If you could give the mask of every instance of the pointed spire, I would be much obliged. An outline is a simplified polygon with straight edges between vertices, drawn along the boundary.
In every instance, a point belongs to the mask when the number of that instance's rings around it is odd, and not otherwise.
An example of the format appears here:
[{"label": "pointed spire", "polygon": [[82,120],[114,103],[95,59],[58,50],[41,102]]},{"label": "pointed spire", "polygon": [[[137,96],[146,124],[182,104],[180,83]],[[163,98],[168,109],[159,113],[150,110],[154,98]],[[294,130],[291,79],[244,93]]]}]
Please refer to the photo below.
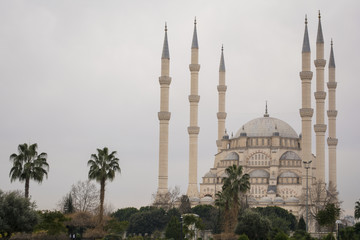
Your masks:
[{"label": "pointed spire", "polygon": [[264,117],[269,117],[267,104],[267,100],[266,102],[265,111]]},{"label": "pointed spire", "polygon": [[195,16],[194,25],[194,30],[193,34],[192,47],[190,48],[194,49],[198,49],[199,48],[198,46],[197,31],[196,27],[197,21],[196,23],[196,18]]},{"label": "pointed spire", "polygon": [[303,42],[302,52],[304,53],[306,52],[310,52],[310,46],[308,33],[307,22],[307,16],[305,16],[305,30]]},{"label": "pointed spire", "polygon": [[223,46],[222,44],[221,53],[221,57],[219,69],[219,72],[225,72],[225,65],[223,51]]},{"label": "pointed spire", "polygon": [[165,34],[163,46],[162,57],[162,59],[170,59],[169,49],[168,45],[167,30],[167,24],[165,21]]},{"label": "pointed spire", "polygon": [[322,32],[321,17],[320,11],[319,9],[319,14],[318,19],[319,17],[318,27],[317,38],[316,43],[324,43],[323,33]]},{"label": "pointed spire", "polygon": [[329,64],[329,68],[334,68],[336,67],[335,64],[333,49],[333,41],[331,38],[331,46],[330,57]]}]

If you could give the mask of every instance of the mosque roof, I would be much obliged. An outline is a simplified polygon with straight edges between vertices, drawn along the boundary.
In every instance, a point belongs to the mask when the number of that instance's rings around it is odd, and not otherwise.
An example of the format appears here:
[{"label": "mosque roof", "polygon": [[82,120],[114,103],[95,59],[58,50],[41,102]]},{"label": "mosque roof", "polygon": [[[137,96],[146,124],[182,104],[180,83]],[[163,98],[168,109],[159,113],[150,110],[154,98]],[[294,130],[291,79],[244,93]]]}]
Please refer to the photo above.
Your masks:
[{"label": "mosque roof", "polygon": [[245,131],[248,137],[272,137],[274,132],[278,132],[280,137],[297,138],[298,138],[298,134],[295,131],[290,125],[283,121],[279,119],[270,117],[261,117],[252,120],[246,123],[243,127],[238,130],[235,136],[235,137],[239,137],[241,133]]},{"label": "mosque roof", "polygon": [[249,173],[250,177],[254,178],[255,177],[267,178],[271,175],[269,173],[264,170],[263,170],[257,169],[259,170],[255,170]]},{"label": "mosque roof", "polygon": [[279,175],[279,178],[297,178],[298,176],[298,175],[292,172],[288,171],[286,172],[284,172]]},{"label": "mosque roof", "polygon": [[216,174],[211,172],[210,170],[209,172],[207,172],[204,176],[204,177],[209,178],[216,178]]},{"label": "mosque roof", "polygon": [[280,158],[280,160],[301,160],[301,159],[295,152],[291,151],[288,151],[284,153]]},{"label": "mosque roof", "polygon": [[237,153],[233,152],[232,152],[228,154],[227,155],[224,160],[239,160],[239,155]]}]

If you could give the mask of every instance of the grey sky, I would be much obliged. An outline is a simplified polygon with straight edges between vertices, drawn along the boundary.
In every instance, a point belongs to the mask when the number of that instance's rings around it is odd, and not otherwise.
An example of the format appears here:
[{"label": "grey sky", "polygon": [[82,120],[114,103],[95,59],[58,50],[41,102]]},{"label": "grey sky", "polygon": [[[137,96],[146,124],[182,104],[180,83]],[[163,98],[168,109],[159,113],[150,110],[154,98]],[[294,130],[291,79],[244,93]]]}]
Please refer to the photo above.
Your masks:
[{"label": "grey sky", "polygon": [[[189,124],[189,105],[187,97],[189,93],[190,74],[188,68],[194,16],[198,21],[198,34],[200,53],[199,93],[201,97],[199,107],[199,148],[198,181],[212,166],[216,151],[217,123],[217,86],[221,44],[224,44],[224,51],[228,86],[226,108],[228,114],[226,126],[229,132],[236,132],[245,122],[263,115],[265,100],[268,100],[270,116],[287,121],[299,134],[301,128],[299,110],[301,103],[301,82],[299,76],[301,69],[301,48],[304,30],[304,15],[308,13],[311,50],[314,59],[318,9],[322,11],[322,24],[325,42],[325,56],[327,60],[330,52],[330,39],[334,38],[334,50],[337,69],[337,133],[339,140],[337,156],[338,184],[344,209],[352,215],[355,201],[360,198],[358,153],[360,130],[359,123],[360,83],[359,79],[360,34],[358,30],[360,2],[356,0],[336,1],[288,1],[284,0],[264,1],[108,1],[0,1],[0,108],[1,112],[0,129],[0,190],[24,189],[24,184],[17,182],[11,183],[8,176],[11,165],[9,157],[21,143],[38,143],[40,152],[47,152],[50,166],[49,178],[40,185],[30,182],[30,194],[40,209],[53,209],[62,196],[69,192],[71,185],[79,180],[87,179],[88,168],[86,164],[91,154],[106,146],[118,152],[122,174],[115,177],[115,181],[107,185],[106,200],[116,208],[148,205],[157,187],[158,163],[158,128],[160,59],[164,34],[164,21],[168,23],[168,32],[171,63],[170,109],[171,113],[169,143],[169,186],[179,185],[185,193],[188,181],[188,135],[186,129]],[[314,76],[312,90],[316,88]]]}]

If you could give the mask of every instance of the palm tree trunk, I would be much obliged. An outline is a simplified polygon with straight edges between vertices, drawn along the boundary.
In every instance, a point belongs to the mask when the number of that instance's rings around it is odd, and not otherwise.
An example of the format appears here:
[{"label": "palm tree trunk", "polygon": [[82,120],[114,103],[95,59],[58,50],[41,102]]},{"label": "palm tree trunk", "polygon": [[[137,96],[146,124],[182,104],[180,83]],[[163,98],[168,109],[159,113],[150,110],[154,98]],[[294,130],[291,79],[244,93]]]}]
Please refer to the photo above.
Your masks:
[{"label": "palm tree trunk", "polygon": [[105,180],[103,179],[100,184],[101,185],[100,194],[100,205],[99,220],[99,224],[102,225],[103,220],[104,204],[105,187]]},{"label": "palm tree trunk", "polygon": [[29,198],[29,183],[30,179],[28,177],[25,181],[25,198]]}]

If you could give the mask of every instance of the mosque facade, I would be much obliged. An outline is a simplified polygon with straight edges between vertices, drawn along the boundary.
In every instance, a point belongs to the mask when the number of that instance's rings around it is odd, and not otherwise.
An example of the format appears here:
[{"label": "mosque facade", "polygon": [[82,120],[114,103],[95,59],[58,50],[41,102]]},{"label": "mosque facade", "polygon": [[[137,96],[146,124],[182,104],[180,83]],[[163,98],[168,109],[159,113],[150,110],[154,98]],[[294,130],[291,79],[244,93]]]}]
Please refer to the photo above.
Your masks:
[{"label": "mosque facade", "polygon": [[[225,130],[227,114],[225,110],[226,90],[226,73],[223,47],[221,51],[219,72],[218,99],[218,138],[216,142],[217,150],[212,168],[203,177],[198,191],[197,174],[197,157],[199,126],[197,125],[198,105],[200,98],[198,94],[198,80],[200,67],[198,56],[199,49],[195,22],[191,52],[192,52],[191,62],[189,66],[191,86],[189,98],[190,106],[190,124],[188,128],[189,138],[189,183],[187,193],[192,205],[205,204],[213,204],[217,192],[221,191],[223,178],[226,177],[225,169],[232,165],[243,166],[243,172],[249,174],[251,187],[247,194],[247,203],[252,207],[278,206],[288,210],[297,216],[301,214],[301,207],[304,203],[301,197],[305,195],[307,187],[306,182],[310,185],[319,182],[325,183],[325,152],[327,143],[328,151],[329,183],[336,185],[336,148],[338,141],[336,137],[336,119],[337,115],[335,94],[336,96],[335,65],[332,40],[328,68],[327,93],[325,89],[325,68],[327,62],[324,58],[324,40],[322,30],[320,12],[316,42],[316,57],[312,63],[310,45],[306,19],[301,57],[302,65],[300,75],[302,97],[299,112],[301,120],[301,134],[297,133],[289,124],[268,114],[267,107],[264,115],[241,125],[235,135],[229,136]],[[159,156],[159,179],[158,194],[167,193],[168,124],[170,119],[170,113],[168,108],[170,79],[169,72],[170,58],[167,37],[167,29],[165,29],[165,35],[162,58],[162,75],[159,79],[161,90],[161,106],[158,114],[160,123]],[[313,63],[315,67],[316,90],[311,92],[311,83],[313,76],[311,69]],[[312,131],[316,132],[315,137],[316,152],[312,154]],[[315,115],[311,103],[311,96],[315,97],[316,110]],[[325,113],[325,103],[327,97],[329,107]],[[312,121],[314,114],[316,120]]]}]

